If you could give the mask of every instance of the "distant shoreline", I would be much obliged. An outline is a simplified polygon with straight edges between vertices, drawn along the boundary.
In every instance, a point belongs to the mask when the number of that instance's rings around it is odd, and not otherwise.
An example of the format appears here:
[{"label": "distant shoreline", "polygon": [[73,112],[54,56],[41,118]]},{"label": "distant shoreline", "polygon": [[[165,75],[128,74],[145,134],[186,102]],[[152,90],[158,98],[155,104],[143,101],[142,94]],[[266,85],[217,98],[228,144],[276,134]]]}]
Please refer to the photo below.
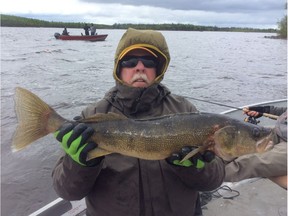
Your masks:
[{"label": "distant shoreline", "polygon": [[[169,23],[161,24],[120,24],[116,23],[112,25],[100,24],[94,24],[97,29],[126,29],[130,27],[132,28],[141,29],[165,30],[170,31],[213,31],[244,32],[253,32],[274,33],[279,32],[275,29],[263,29],[251,28],[229,27],[205,26],[201,26],[189,24],[176,24],[172,23],[168,24]],[[16,16],[11,15],[7,15],[1,14],[1,27],[46,27],[65,28],[63,27],[72,28],[82,28],[86,24],[82,22],[62,22],[46,21]]]}]

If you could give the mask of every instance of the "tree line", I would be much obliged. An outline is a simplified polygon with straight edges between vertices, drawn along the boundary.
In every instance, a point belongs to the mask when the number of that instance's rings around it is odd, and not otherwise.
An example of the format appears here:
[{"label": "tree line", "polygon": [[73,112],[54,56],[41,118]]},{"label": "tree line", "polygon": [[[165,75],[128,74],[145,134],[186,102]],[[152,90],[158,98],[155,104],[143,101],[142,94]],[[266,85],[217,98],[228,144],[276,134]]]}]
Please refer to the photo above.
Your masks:
[{"label": "tree line", "polygon": [[[282,21],[278,22],[278,26],[279,30],[278,33],[279,37],[287,39],[287,14],[280,20]],[[287,2],[285,5],[286,13],[287,11]]]},{"label": "tree line", "polygon": [[[36,19],[22,17],[10,15],[7,15],[1,14],[1,26],[4,27],[38,27],[65,28],[63,27],[72,28],[83,28],[85,24],[86,23],[80,22],[63,22],[47,21]],[[109,28],[109,25],[96,24],[99,29],[104,29]]]},{"label": "tree line", "polygon": [[[241,32],[260,32],[273,33],[280,31],[272,28],[266,29],[249,28],[231,27],[204,26],[189,24],[177,24],[173,23],[167,24],[133,24],[131,23],[125,24],[116,23],[112,25],[98,24],[94,24],[97,29],[126,29],[130,27],[132,28],[141,29],[165,30],[182,31],[218,31]],[[1,26],[4,27],[44,27],[65,28],[63,27],[72,28],[82,28],[86,24],[82,22],[61,22],[47,21],[29,18],[19,17],[20,16],[7,15],[1,14]],[[286,30],[287,28],[287,20],[286,22]],[[286,36],[287,38],[287,31]]]}]

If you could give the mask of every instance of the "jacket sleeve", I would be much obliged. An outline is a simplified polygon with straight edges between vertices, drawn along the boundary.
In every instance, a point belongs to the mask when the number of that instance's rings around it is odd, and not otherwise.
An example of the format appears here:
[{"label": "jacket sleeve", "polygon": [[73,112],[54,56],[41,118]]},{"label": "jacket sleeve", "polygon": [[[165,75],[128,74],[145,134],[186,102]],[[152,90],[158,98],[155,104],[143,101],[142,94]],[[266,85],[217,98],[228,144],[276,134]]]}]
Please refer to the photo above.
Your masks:
[{"label": "jacket sleeve", "polygon": [[174,105],[177,104],[178,104],[177,110],[178,108],[177,112],[199,112],[194,104],[193,104],[185,98],[181,96],[173,94],[171,96],[179,103],[175,103],[175,102],[174,100]]},{"label": "jacket sleeve", "polygon": [[[58,160],[56,165],[52,173],[53,182],[53,186],[57,194],[64,199],[69,200],[79,200],[85,197],[91,191],[100,172],[105,159],[98,165],[94,167],[85,167],[78,164],[72,160],[69,156],[65,154]],[[92,104],[82,111],[82,116],[83,118],[94,115],[95,113],[100,112],[104,113],[107,112],[107,101],[102,99],[98,103]]]},{"label": "jacket sleeve", "polygon": [[96,103],[91,104],[84,109],[81,114],[83,118],[87,118],[87,117],[95,115],[97,113],[107,113],[109,110],[111,106],[107,100],[103,99],[101,100]]},{"label": "jacket sleeve", "polygon": [[250,178],[259,177],[267,177],[287,175],[287,143],[282,142],[276,145],[275,145],[273,149],[267,152],[247,155],[242,156],[238,158],[227,164],[225,168],[226,172],[225,181],[231,182],[235,182],[246,179]]},{"label": "jacket sleeve", "polygon": [[285,112],[286,110],[287,112],[287,107],[280,107],[270,106],[270,110],[269,113],[275,115],[279,116]]},{"label": "jacket sleeve", "polygon": [[192,166],[188,168],[187,167],[175,166],[171,165],[167,163],[167,167],[168,165],[172,171],[178,176],[181,181],[189,187],[201,191],[210,191],[215,189],[219,187],[223,182],[223,181],[225,174],[225,168],[224,163],[222,159],[216,156],[215,157],[215,158],[211,163],[206,163],[204,168],[202,169],[198,169]]},{"label": "jacket sleeve", "polygon": [[94,167],[86,167],[79,165],[75,162],[67,155],[65,155],[58,160],[56,165],[52,173],[53,182],[53,186],[57,194],[61,197],[66,200],[79,200],[85,197],[91,190],[94,185],[95,181],[98,176],[100,172],[102,167],[103,161],[98,165]]}]

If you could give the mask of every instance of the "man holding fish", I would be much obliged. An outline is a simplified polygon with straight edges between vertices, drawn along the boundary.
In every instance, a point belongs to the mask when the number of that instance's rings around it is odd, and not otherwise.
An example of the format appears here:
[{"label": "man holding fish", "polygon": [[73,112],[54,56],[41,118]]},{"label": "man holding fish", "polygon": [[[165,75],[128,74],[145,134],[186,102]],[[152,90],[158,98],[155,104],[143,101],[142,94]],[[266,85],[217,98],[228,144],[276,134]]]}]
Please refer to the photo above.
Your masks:
[{"label": "man holding fish", "polygon": [[[188,145],[164,160],[148,160],[131,157],[120,154],[112,154],[108,151],[97,152],[102,156],[86,161],[87,156],[101,144],[90,141],[94,132],[92,128],[83,123],[76,124],[72,123],[66,123],[55,133],[55,137],[61,144],[66,153],[57,163],[52,175],[55,189],[59,196],[67,200],[79,200],[85,197],[87,206],[87,215],[92,216],[124,215],[129,216],[143,215],[154,216],[191,216],[202,215],[198,191],[210,191],[220,186],[224,178],[224,162],[211,151],[207,150],[196,154],[188,160],[181,161],[183,157],[195,148]],[[142,119],[150,117],[157,117],[176,113],[197,112],[195,106],[182,97],[172,94],[164,85],[160,83],[168,66],[170,59],[169,51],[165,39],[161,33],[155,31],[128,29],[122,37],[116,50],[113,76],[116,81],[115,87],[108,91],[103,99],[85,109],[77,120],[86,119],[98,113],[114,113],[124,118],[135,119]],[[111,122],[111,128],[114,116],[110,114]],[[144,151],[150,151],[148,146]],[[165,149],[164,140],[162,149]]]},{"label": "man holding fish", "polygon": [[121,39],[116,51],[113,76],[116,81],[115,87],[108,91],[103,99],[98,102],[87,107],[75,121],[70,121],[62,117],[52,108],[33,93],[20,87],[16,88],[14,99],[18,125],[13,137],[12,148],[17,151],[24,148],[40,138],[52,133],[60,143],[66,154],[60,158],[55,167],[52,174],[55,189],[59,196],[67,200],[78,200],[85,197],[87,205],[87,215],[155,215],[183,215],[202,215],[201,211],[198,191],[210,191],[221,185],[225,172],[223,160],[230,161],[242,155],[265,152],[274,148],[272,140],[274,133],[271,128],[267,128],[237,120],[221,114],[201,113],[188,101],[184,98],[170,93],[166,87],[160,83],[168,66],[170,59],[169,51],[165,39],[161,33],[155,31],[128,29]]}]

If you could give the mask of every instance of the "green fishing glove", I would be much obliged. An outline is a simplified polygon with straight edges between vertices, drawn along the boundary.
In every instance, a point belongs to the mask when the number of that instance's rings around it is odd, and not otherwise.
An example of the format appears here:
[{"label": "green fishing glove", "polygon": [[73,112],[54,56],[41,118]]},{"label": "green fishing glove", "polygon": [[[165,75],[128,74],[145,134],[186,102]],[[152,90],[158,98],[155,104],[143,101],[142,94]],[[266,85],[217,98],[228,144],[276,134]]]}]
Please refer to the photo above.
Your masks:
[{"label": "green fishing glove", "polygon": [[178,166],[189,167],[193,166],[197,168],[197,169],[201,169],[204,168],[205,164],[211,162],[215,157],[215,153],[209,150],[206,150],[203,154],[199,153],[198,153],[192,157],[187,160],[185,160],[181,163],[180,161],[190,152],[196,149],[198,147],[185,146],[187,147],[183,147],[180,152],[174,153],[169,157],[166,160],[168,163],[174,165]]},{"label": "green fishing glove", "polygon": [[88,161],[86,161],[87,156],[89,151],[93,150],[97,147],[96,143],[89,141],[88,143],[88,139],[93,135],[94,131],[92,127],[89,127],[83,123],[75,124],[70,123],[66,123],[57,130],[54,134],[54,135],[59,142],[61,142],[61,145],[64,150],[74,161],[83,166],[94,166],[100,163],[103,158],[103,157],[96,158]]}]

